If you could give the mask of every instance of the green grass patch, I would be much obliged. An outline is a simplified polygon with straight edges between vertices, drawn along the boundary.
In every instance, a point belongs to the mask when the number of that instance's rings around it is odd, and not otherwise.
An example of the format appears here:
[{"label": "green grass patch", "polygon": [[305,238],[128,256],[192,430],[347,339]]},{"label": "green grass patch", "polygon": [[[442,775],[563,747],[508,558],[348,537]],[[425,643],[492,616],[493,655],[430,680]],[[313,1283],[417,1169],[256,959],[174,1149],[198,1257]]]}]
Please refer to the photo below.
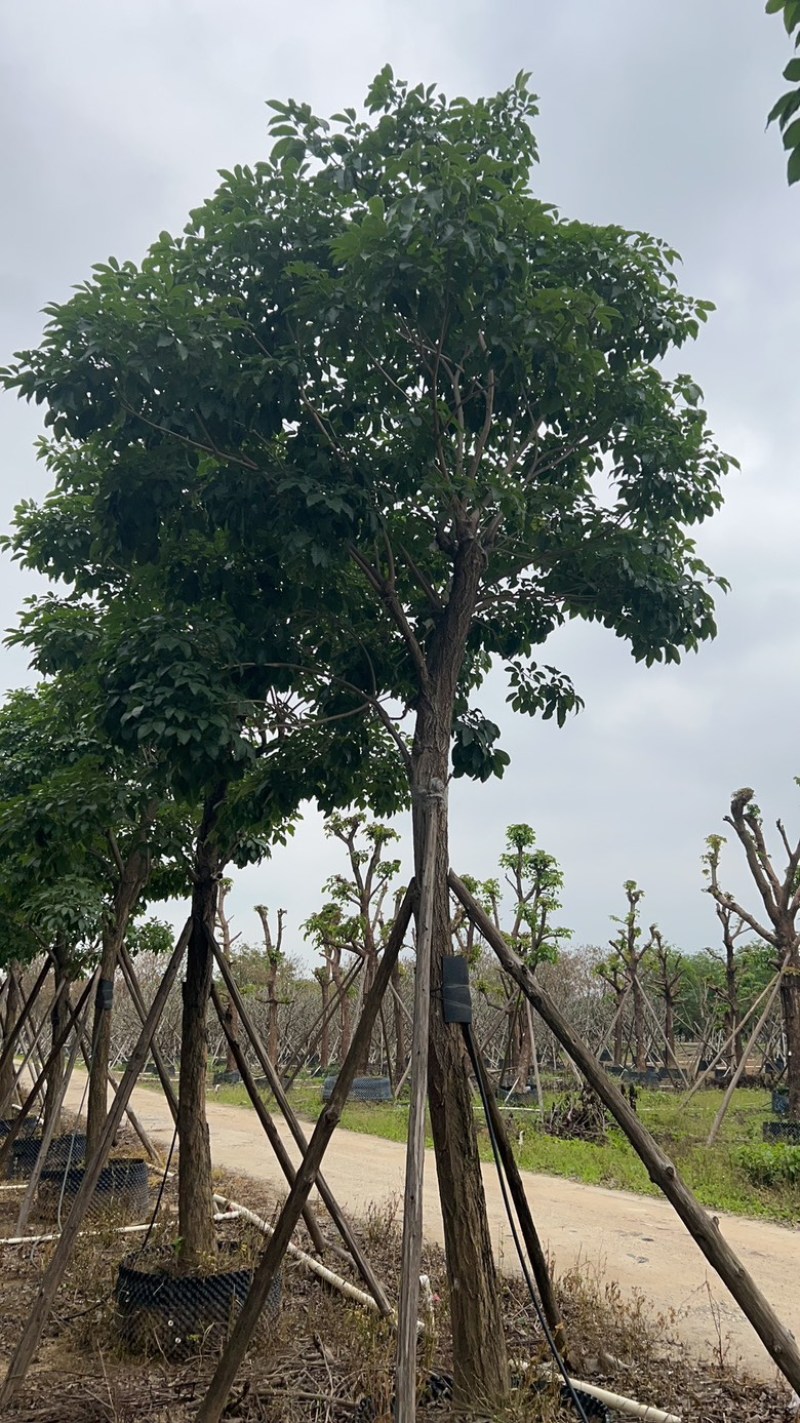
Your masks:
[{"label": "green grass patch", "polygon": [[[665,1091],[640,1091],[637,1105],[638,1115],[703,1204],[712,1209],[791,1224],[800,1222],[800,1148],[780,1145],[767,1146],[762,1143],[762,1123],[772,1117],[770,1092],[745,1088],[736,1093],[714,1147],[704,1145],[723,1097],[719,1090],[699,1091],[686,1106],[681,1094]],[[612,1124],[605,1145],[555,1138],[541,1131],[536,1113],[512,1110],[507,1117],[520,1168],[645,1195],[661,1194],[621,1131]],[[351,1103],[345,1106],[341,1125],[349,1130],[399,1142],[407,1140],[408,1103]],[[297,1079],[289,1095],[297,1115],[314,1122],[322,1109],[322,1082],[318,1079]],[[222,1085],[212,1095],[217,1102],[246,1107],[250,1103],[244,1087]],[[481,1159],[491,1160],[491,1150],[480,1104],[476,1102]],[[278,1110],[270,1094],[262,1094],[270,1111]]]}]

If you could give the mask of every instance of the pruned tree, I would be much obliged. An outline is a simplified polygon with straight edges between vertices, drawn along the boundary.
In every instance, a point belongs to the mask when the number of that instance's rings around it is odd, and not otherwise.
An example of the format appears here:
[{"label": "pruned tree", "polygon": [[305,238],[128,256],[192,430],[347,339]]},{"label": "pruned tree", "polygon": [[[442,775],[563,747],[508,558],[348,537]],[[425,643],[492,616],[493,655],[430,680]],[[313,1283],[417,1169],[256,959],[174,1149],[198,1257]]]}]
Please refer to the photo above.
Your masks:
[{"label": "pruned tree", "polygon": [[256,904],[255,908],[261,922],[264,941],[264,953],[266,968],[267,1012],[267,1032],[266,1039],[267,1053],[274,1066],[278,1063],[280,1041],[279,1036],[279,1001],[277,993],[278,973],[284,958],[283,945],[284,924],[286,911],[282,907],[277,910],[276,927],[274,935],[270,923],[268,906]]},{"label": "pruned tree", "polygon": [[[723,967],[724,980],[721,992],[724,1005],[724,1027],[726,1039],[731,1039],[730,1059],[734,1068],[739,1064],[743,1051],[742,1034],[739,1027],[743,1012],[740,1002],[739,984],[741,963],[737,959],[736,948],[737,942],[750,928],[729,903],[715,899],[715,911],[720,924],[724,954],[707,946],[706,953]],[[706,842],[708,847],[705,863],[707,871],[712,860],[718,865],[724,836],[708,836]]]},{"label": "pruned tree", "polygon": [[[612,916],[612,920],[620,926],[618,932],[609,942],[611,953],[597,968],[598,975],[611,986],[618,1002],[618,1018],[617,1031],[620,1032],[622,1000],[630,996],[633,1012],[634,1065],[639,1072],[647,1067],[647,1039],[644,988],[641,969],[642,963],[651,946],[651,940],[642,941],[639,905],[644,893],[632,879],[623,884],[629,908],[623,917]],[[617,1048],[621,1049],[621,1036],[615,1039],[615,1063]]]},{"label": "pruned tree", "polygon": [[664,1041],[663,1062],[665,1069],[669,1069],[677,1063],[676,1042],[676,1015],[681,996],[684,974],[684,955],[665,941],[656,924],[650,927],[649,945],[651,952],[651,964],[664,1009]]},{"label": "pruned tree", "polygon": [[800,840],[792,847],[781,819],[776,824],[782,847],[788,859],[783,872],[777,870],[767,846],[761,813],[754,801],[754,789],[742,788],[732,795],[729,814],[724,819],[733,829],[744,851],[748,868],[766,915],[766,920],[759,918],[720,885],[719,874],[721,851],[726,839],[720,836],[709,837],[703,867],[708,881],[707,890],[717,905],[726,907],[775,951],[774,969],[781,973],[780,995],[786,1043],[790,1118],[800,1122],[800,927],[797,922],[800,911]]}]

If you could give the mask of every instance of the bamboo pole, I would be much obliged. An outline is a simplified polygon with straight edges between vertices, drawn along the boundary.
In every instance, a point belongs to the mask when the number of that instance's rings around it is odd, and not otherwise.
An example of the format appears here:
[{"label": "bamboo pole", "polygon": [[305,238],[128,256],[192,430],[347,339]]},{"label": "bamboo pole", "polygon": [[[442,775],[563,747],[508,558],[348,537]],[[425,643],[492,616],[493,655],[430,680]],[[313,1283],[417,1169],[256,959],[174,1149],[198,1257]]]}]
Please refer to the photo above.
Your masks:
[{"label": "bamboo pole", "polygon": [[422,1212],[431,994],[431,971],[435,875],[438,838],[438,807],[444,791],[433,783],[425,798],[425,837],[417,921],[413,1032],[411,1048],[411,1091],[405,1173],[395,1390],[395,1417],[398,1423],[414,1423],[416,1412],[416,1357],[423,1218]]},{"label": "bamboo pole", "polygon": [[49,1264],[43,1276],[32,1308],[10,1361],[7,1374],[0,1393],[0,1412],[8,1405],[23,1382],[38,1345],[58,1288],[68,1265],[78,1235],[90,1203],[105,1159],[144,1061],[190,936],[192,923],[191,918],[184,928],[170,959],[132,1056],[110,1110],[97,1152],[87,1165],[83,1181],[76,1196]]},{"label": "bamboo pole", "polygon": [[[225,1019],[225,1010],[216,986],[212,982],[211,999],[246,1090],[285,1177],[290,1187],[294,1184],[295,1172],[292,1162],[270,1114],[260,1096],[240,1044]],[[320,1255],[324,1254],[325,1244],[318,1225],[310,1209],[303,1211],[303,1220],[315,1249]]]},{"label": "bamboo pole", "polygon": [[[297,1260],[311,1273],[341,1293],[347,1298],[374,1313],[378,1312],[377,1305],[373,1297],[340,1276],[290,1241],[287,1247],[287,1253]],[[274,1227],[250,1209],[231,1199],[215,1193],[214,1200],[219,1206],[231,1209],[234,1214],[253,1225],[266,1237],[271,1238],[274,1234]]]},{"label": "bamboo pole", "polygon": [[771,1012],[783,978],[783,968],[775,981],[771,992],[761,1016],[748,1041],[747,1046],[742,1053],[734,1073],[724,1095],[723,1099],[712,1126],[706,1143],[707,1147],[713,1146],[723,1122],[735,1090],[744,1071],[752,1044],[756,1042]]},{"label": "bamboo pole", "polygon": [[[349,1051],[338,1076],[330,1100],[317,1121],[310,1143],[297,1172],[295,1183],[276,1221],[274,1233],[254,1274],[252,1284],[196,1417],[196,1423],[218,1423],[228,1400],[230,1390],[296,1226],[316,1180],[326,1148],[340,1119],[363,1049],[370,1039],[388,980],[403,943],[407,921],[397,933],[403,918],[400,910],[380,961],[374,982],[366,999]],[[410,885],[403,904],[411,907],[413,891]]]},{"label": "bamboo pole", "polygon": [[550,997],[535,981],[530,971],[513,952],[461,880],[451,870],[449,878],[451,888],[472,918],[481,934],[558,1039],[569,1051],[591,1085],[604,1102],[644,1163],[651,1178],[665,1194],[712,1267],[724,1282],[755,1330],[776,1365],[796,1390],[800,1390],[800,1351],[791,1333],[781,1321],[721,1232],[682,1180],[676,1169],[625,1101],[621,1093],[577,1035]]},{"label": "bamboo pole", "polygon": [[[227,991],[234,1004],[273,1094],[301,1153],[307,1153],[309,1144],[283,1088],[277,1073],[252,1022],[229,967],[216,942],[212,940],[212,948]],[[315,1184],[317,1190],[358,1269],[367,1287],[375,1298],[382,1316],[387,1317],[391,1314],[391,1307],[383,1287],[360,1248],[349,1225],[324,1177],[320,1174]],[[400,947],[410,920],[412,900],[411,895],[407,892],[388,942],[394,946],[396,930]]]}]

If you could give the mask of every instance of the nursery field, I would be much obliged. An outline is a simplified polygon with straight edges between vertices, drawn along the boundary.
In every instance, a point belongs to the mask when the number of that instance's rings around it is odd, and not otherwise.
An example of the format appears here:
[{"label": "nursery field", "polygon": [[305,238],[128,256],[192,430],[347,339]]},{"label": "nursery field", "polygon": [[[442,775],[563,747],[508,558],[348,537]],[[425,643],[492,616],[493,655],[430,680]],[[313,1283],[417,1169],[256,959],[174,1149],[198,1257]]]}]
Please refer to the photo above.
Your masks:
[{"label": "nursery field", "polygon": [[[637,1114],[680,1171],[701,1202],[712,1209],[792,1224],[800,1223],[800,1147],[763,1144],[762,1123],[772,1117],[769,1092],[756,1089],[742,1089],[735,1096],[713,1148],[705,1144],[722,1099],[719,1090],[699,1091],[686,1106],[680,1095],[659,1091],[641,1091],[637,1103]],[[608,1125],[605,1143],[560,1138],[542,1131],[537,1111],[515,1109],[505,1112],[519,1166],[525,1170],[548,1173],[596,1185],[653,1195],[660,1195],[626,1137],[612,1124]],[[345,1128],[394,1141],[406,1140],[409,1105],[403,1103],[348,1103],[341,1123]],[[290,1096],[296,1112],[312,1121],[322,1107],[320,1080],[297,1081]],[[216,1100],[247,1107],[247,1094],[241,1086],[225,1086],[215,1089]],[[490,1161],[491,1149],[486,1130],[479,1130],[481,1156]],[[478,1101],[474,1106],[480,1122],[484,1114]],[[545,1110],[553,1104],[553,1096],[545,1096]],[[264,1098],[271,1110],[276,1106],[267,1093]]]},{"label": "nursery field", "polygon": [[[218,1344],[208,1338],[186,1340],[173,1356],[157,1334],[133,1351],[123,1335],[114,1291],[120,1259],[137,1248],[129,1237],[123,1244],[110,1221],[79,1241],[33,1369],[6,1416],[16,1423],[184,1423],[193,1418],[218,1355]],[[258,1332],[224,1418],[232,1423],[298,1423],[302,1419],[367,1423],[389,1418],[394,1341],[393,1329],[308,1274],[296,1260],[288,1259],[283,1266],[281,1312]],[[615,1392],[644,1400],[703,1423],[776,1423],[785,1416],[785,1387],[747,1378],[721,1350],[715,1359],[691,1360],[675,1335],[675,1320],[650,1314],[641,1301],[625,1302],[614,1285],[573,1270],[558,1280],[558,1292],[571,1344],[574,1370]],[[446,1274],[442,1252],[428,1243],[423,1262],[435,1292],[434,1315],[420,1350],[421,1417],[448,1420],[447,1381],[451,1365]],[[0,1281],[0,1362],[5,1363],[9,1347],[32,1300],[53,1245],[6,1246]],[[544,1359],[544,1344],[519,1280],[502,1279],[503,1315],[511,1357],[531,1365]],[[358,1222],[360,1240],[393,1299],[399,1284],[399,1230],[392,1210],[374,1210]],[[520,1384],[507,1419],[543,1423],[569,1419],[554,1390]],[[275,1213],[276,1197],[251,1178],[215,1172],[216,1189],[269,1218]],[[170,1183],[163,1199],[153,1239],[167,1244],[175,1234],[176,1191]],[[233,1219],[218,1228],[244,1254],[258,1250],[261,1238]],[[0,1194],[0,1235],[12,1233],[17,1204],[14,1191]],[[332,1266],[357,1283],[333,1246]],[[298,1243],[309,1245],[301,1230]]]}]

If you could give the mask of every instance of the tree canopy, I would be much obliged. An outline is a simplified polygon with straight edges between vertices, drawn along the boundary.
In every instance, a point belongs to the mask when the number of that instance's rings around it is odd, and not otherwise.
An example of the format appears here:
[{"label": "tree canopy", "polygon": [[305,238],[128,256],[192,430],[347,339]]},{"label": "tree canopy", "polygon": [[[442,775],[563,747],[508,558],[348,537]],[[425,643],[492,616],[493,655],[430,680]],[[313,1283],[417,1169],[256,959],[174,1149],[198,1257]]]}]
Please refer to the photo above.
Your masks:
[{"label": "tree canopy", "polygon": [[[784,79],[792,85],[778,100],[769,113],[768,123],[777,122],[782,135],[784,147],[787,151],[787,176],[790,185],[800,181],[800,56],[796,56],[789,61],[783,72]],[[766,12],[781,14],[788,36],[794,37],[794,49],[800,48],[800,3],[796,0],[767,0]]]}]

